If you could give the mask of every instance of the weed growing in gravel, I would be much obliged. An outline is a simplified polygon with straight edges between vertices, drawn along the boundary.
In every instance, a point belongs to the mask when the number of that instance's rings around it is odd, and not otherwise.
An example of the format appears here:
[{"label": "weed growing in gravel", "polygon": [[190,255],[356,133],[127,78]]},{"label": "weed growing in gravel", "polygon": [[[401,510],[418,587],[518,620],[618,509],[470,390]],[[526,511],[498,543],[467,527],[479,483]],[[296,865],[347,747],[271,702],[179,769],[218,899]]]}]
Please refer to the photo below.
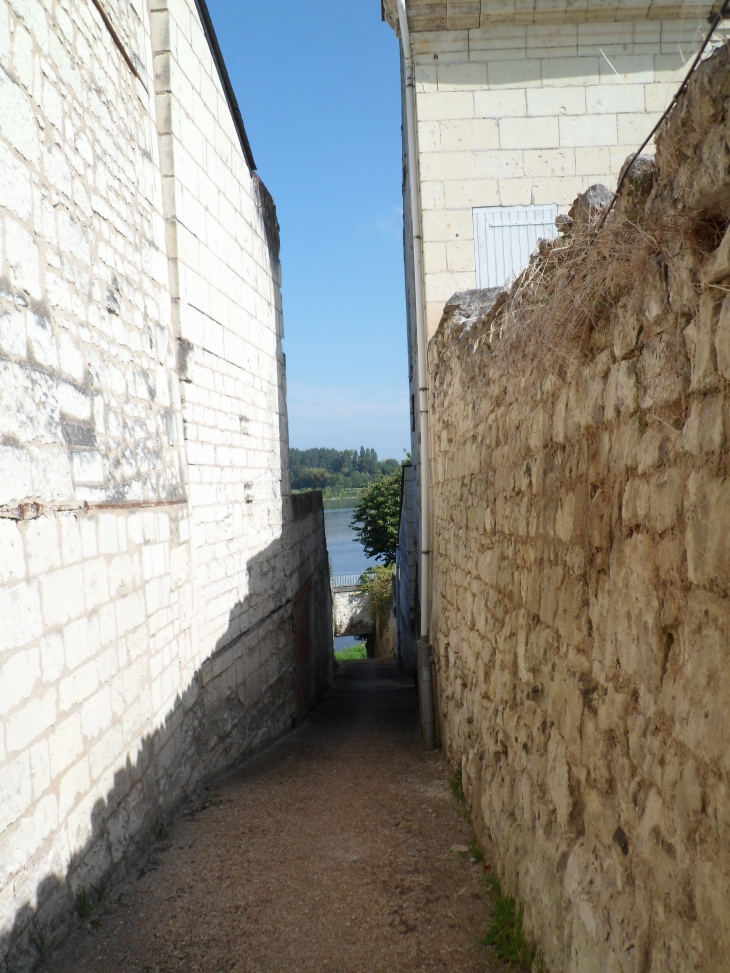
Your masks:
[{"label": "weed growing in gravel", "polygon": [[494,873],[487,876],[487,883],[492,902],[492,919],[490,927],[481,942],[494,948],[495,954],[498,958],[515,965],[526,971],[536,971],[540,973],[543,969],[542,959],[535,946],[526,940],[523,928],[523,909],[516,905],[514,898],[503,895],[498,877]]},{"label": "weed growing in gravel", "polygon": [[46,938],[43,928],[36,922],[30,933],[30,939],[38,955],[38,961],[41,965],[46,957],[49,950],[52,946],[53,942],[49,943]]},{"label": "weed growing in gravel", "polygon": [[457,801],[461,803],[465,803],[465,797],[463,789],[462,769],[461,760],[457,765],[450,780],[450,784],[452,792]]},{"label": "weed growing in gravel", "polygon": [[79,917],[82,920],[86,919],[90,913],[92,908],[90,896],[89,896],[85,885],[81,887],[76,899],[76,906]]},{"label": "weed growing in gravel", "polygon": [[471,811],[467,804],[463,789],[462,766],[460,761],[456,767],[453,775],[449,781],[453,795],[458,804],[458,813],[466,822],[471,821]]},{"label": "weed growing in gravel", "polygon": [[483,865],[486,864],[485,854],[478,841],[476,836],[472,836],[469,845],[471,857],[477,862]]}]

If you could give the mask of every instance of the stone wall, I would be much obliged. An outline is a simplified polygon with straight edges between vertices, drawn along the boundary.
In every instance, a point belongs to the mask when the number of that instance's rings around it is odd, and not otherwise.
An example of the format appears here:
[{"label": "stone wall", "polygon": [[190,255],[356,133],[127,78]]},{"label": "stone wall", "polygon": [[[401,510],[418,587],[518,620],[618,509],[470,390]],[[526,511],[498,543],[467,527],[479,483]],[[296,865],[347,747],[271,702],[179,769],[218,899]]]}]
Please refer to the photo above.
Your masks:
[{"label": "stone wall", "polygon": [[0,952],[19,970],[35,959],[27,934],[34,923],[49,942],[64,928],[80,889],[88,893],[143,852],[150,835],[201,782],[292,724],[328,679],[332,651],[327,562],[321,501],[291,501],[289,490],[278,232],[273,202],[250,168],[194,2],[104,2],[113,34],[91,0],[0,0],[0,674]]},{"label": "stone wall", "polygon": [[[579,259],[561,272],[587,201],[574,208],[574,226],[563,239],[542,248],[521,281],[486,314],[471,317],[451,306],[430,345],[434,455],[434,597],[432,623],[441,736],[452,764],[461,762],[467,799],[505,887],[524,904],[526,932],[540,944],[549,970],[564,973],[717,973],[728,968],[730,902],[730,730],[728,656],[730,649],[730,485],[727,448],[730,369],[730,234],[726,234],[730,193],[729,117],[730,59],[725,49],[703,65],[658,141],[656,171],[646,162],[631,180],[588,257],[578,240]],[[607,282],[587,306],[540,304],[541,286],[558,295],[555,280],[533,286],[539,270],[556,265],[568,290],[581,278],[581,259]],[[584,324],[561,342],[560,330],[570,318]],[[522,314],[530,320],[519,341],[510,337]]]}]

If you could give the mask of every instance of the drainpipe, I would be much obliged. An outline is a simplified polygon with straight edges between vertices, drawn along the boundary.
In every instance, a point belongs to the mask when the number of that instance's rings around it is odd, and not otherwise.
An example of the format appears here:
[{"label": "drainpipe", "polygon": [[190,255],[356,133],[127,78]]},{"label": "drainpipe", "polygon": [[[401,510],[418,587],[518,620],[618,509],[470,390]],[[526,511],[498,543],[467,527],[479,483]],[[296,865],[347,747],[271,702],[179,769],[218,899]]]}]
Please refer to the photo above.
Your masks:
[{"label": "drainpipe", "polygon": [[427,748],[432,750],[434,743],[434,707],[432,685],[432,668],[433,654],[428,640],[430,615],[430,514],[428,390],[427,341],[424,302],[422,225],[420,200],[415,93],[415,73],[405,0],[397,0],[397,5],[405,71],[405,101],[407,148],[407,160],[413,244],[414,278],[416,318],[418,395],[420,450],[420,530],[421,546],[420,569],[420,637],[418,645],[418,670],[421,693],[421,716],[424,741]]}]

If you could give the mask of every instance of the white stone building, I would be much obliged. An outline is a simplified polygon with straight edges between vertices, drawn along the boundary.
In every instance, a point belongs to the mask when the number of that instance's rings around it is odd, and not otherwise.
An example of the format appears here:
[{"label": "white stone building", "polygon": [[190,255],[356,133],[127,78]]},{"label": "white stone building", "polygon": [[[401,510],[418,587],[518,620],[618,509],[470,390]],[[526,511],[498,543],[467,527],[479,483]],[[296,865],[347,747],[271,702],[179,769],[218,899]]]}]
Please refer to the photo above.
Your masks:
[{"label": "white stone building", "polygon": [[[555,236],[554,216],[566,212],[577,195],[598,182],[613,188],[626,157],[637,149],[669,103],[707,29],[708,3],[667,0],[588,0],[578,4],[560,0],[404,0],[413,59],[404,65],[404,177],[405,249],[415,501],[415,538],[420,552],[422,523],[419,411],[427,409],[424,390],[420,407],[416,300],[418,287],[423,303],[424,348],[438,326],[446,301],[457,292],[497,286],[524,268],[539,236]],[[409,133],[405,79],[413,77],[415,166],[408,164]],[[416,280],[411,199],[418,199],[423,270]],[[383,17],[401,35],[397,0],[382,0]],[[411,175],[417,183],[415,195],[411,191]]]},{"label": "white stone building", "polygon": [[274,204],[257,175],[239,112],[203,0],[0,0],[0,950],[19,970],[32,956],[26,936],[31,921],[50,939],[79,894],[122,866],[196,784],[291,724],[328,677],[332,649],[328,573],[321,501],[290,497],[278,233]]}]

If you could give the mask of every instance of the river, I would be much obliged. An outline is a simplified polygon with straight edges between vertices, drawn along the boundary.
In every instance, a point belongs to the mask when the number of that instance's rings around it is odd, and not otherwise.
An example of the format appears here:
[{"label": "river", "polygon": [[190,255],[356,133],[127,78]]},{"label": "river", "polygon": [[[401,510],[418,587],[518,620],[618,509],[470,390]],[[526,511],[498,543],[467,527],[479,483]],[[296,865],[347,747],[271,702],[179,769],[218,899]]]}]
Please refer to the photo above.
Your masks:
[{"label": "river", "polygon": [[[374,560],[368,559],[350,524],[354,507],[330,508],[324,511],[327,546],[333,575],[351,574],[361,574],[366,568],[375,564]],[[357,642],[354,638],[346,636],[335,639],[335,649],[339,651]]]}]

